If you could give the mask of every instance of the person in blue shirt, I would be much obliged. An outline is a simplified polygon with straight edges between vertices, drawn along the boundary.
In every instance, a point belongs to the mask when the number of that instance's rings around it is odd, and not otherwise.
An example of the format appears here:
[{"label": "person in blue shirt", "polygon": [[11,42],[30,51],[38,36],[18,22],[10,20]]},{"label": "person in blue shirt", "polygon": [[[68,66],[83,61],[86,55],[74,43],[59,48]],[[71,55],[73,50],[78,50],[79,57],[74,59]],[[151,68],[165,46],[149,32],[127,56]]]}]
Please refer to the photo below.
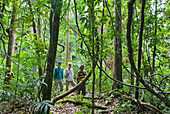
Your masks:
[{"label": "person in blue shirt", "polygon": [[64,91],[63,90],[63,86],[64,74],[64,72],[63,74],[64,70],[61,66],[61,63],[63,62],[58,62],[58,66],[54,69],[54,79],[56,90],[58,87],[58,83],[60,86],[60,92]]}]

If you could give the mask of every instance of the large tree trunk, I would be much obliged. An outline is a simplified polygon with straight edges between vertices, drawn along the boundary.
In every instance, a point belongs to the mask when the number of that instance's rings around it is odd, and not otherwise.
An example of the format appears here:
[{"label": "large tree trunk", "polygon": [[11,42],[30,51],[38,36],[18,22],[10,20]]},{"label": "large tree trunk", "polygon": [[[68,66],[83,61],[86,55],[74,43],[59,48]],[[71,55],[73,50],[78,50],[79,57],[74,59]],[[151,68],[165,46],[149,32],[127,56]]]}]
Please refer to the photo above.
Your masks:
[{"label": "large tree trunk", "polygon": [[[144,12],[145,4],[145,0],[143,0],[142,3],[141,19],[140,32],[139,36],[139,40],[138,55],[138,70],[140,74],[141,66],[141,61],[142,47],[142,39],[143,33],[144,19]],[[139,90],[137,87],[135,93],[135,98],[138,99],[139,97]],[[139,77],[137,77],[136,80],[136,86],[139,86]]]},{"label": "large tree trunk", "polygon": [[[56,0],[56,1],[51,3],[52,11],[51,9],[50,20],[50,34],[51,32],[50,39],[50,46],[48,51],[47,66],[47,71],[44,82],[48,85],[46,87],[44,84],[43,89],[43,100],[51,100],[51,93],[52,87],[53,73],[55,64],[55,60],[56,56],[57,47],[59,32],[59,26],[60,16],[62,5],[62,0]],[[52,21],[53,17],[53,10],[54,12],[54,21]],[[48,112],[49,114],[49,111]]]},{"label": "large tree trunk", "polygon": [[[114,43],[115,41],[114,45],[115,51],[115,57],[114,70],[114,74],[115,76],[113,77],[122,82],[123,82],[122,75],[122,44],[121,29],[121,0],[115,0],[115,13],[116,21],[115,19],[116,24],[115,29],[116,33]],[[118,83],[114,82],[112,90],[113,89],[118,88],[122,88],[122,85],[118,85],[116,84]]]},{"label": "large tree trunk", "polygon": [[9,30],[9,35],[8,48],[7,57],[6,66],[7,68],[6,75],[4,83],[8,83],[11,78],[15,76],[14,75],[12,71],[13,67],[13,64],[11,56],[14,56],[15,51],[14,47],[15,47],[16,34],[15,33],[15,23],[16,17],[17,5],[16,1],[13,2],[13,6],[12,17],[11,22]]}]

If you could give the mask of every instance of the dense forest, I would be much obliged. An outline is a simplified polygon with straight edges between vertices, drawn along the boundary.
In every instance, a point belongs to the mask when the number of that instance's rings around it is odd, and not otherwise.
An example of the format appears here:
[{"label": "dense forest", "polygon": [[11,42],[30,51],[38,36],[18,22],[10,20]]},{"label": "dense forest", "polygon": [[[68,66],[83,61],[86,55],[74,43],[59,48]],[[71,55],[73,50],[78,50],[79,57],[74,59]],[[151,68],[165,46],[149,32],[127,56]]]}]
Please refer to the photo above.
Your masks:
[{"label": "dense forest", "polygon": [[[10,113],[23,114],[35,113],[40,114],[82,114],[91,114],[142,113],[150,114],[157,113],[163,114],[170,113],[169,107],[170,107],[170,49],[170,0],[1,0],[0,3],[0,114],[6,114]],[[74,73],[74,80],[77,84],[66,91],[66,79],[64,76],[64,90],[61,92],[55,88],[54,75],[54,70],[57,66],[58,62],[62,62],[61,66],[64,70],[68,68],[68,63],[72,64],[72,68]],[[85,77],[81,81],[77,81],[77,76],[82,64],[86,73]],[[86,90],[85,95],[75,93],[85,84]]]}]

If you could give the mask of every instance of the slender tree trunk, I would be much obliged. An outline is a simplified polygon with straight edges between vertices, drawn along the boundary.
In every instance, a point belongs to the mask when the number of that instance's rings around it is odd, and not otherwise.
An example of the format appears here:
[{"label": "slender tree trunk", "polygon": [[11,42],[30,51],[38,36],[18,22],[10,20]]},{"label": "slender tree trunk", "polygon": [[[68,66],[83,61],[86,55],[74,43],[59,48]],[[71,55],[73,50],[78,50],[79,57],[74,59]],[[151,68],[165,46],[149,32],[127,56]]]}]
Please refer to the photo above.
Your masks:
[{"label": "slender tree trunk", "polygon": [[[42,76],[44,72],[43,71],[43,67],[42,60],[46,58],[40,58],[40,52],[38,51],[39,50],[38,47],[37,48],[38,50],[37,50],[38,56],[38,60],[37,58],[38,62],[38,66],[39,72],[38,70],[39,74],[40,81],[42,81],[41,75]],[[40,10],[40,8],[38,8],[38,36],[37,41],[38,39],[42,41],[43,41],[42,38],[41,32],[42,34],[41,27],[42,29],[41,24],[41,15],[39,14]],[[37,95],[40,101],[41,101],[41,96],[40,98],[41,94],[41,88],[38,88],[38,95]],[[41,41],[41,43],[42,43],[42,42]],[[43,54],[44,54],[44,53],[43,52]]]},{"label": "slender tree trunk", "polygon": [[[56,54],[57,50],[57,46],[59,34],[59,24],[61,11],[62,5],[62,0],[57,0],[53,2],[51,2],[52,11],[51,9],[50,20],[50,46],[48,51],[47,66],[47,71],[44,82],[48,85],[46,87],[44,84],[43,91],[43,100],[51,100],[51,93],[52,87],[53,73],[55,65]],[[52,21],[53,17],[53,10],[54,12],[54,21]],[[49,109],[48,112],[49,114]]]},{"label": "slender tree trunk", "polygon": [[[41,17],[39,13],[38,16],[38,31],[39,39],[42,39],[41,30]],[[39,62],[38,68],[39,66],[39,76],[41,77],[43,74],[42,64],[42,60],[41,59],[37,59],[39,60],[38,64]],[[40,52],[38,55],[38,58],[40,58]],[[40,8],[38,8],[38,12],[40,12]]]},{"label": "slender tree trunk", "polygon": [[[38,37],[37,37],[37,30],[36,30],[36,25],[34,20],[34,15],[33,16],[32,5],[31,5],[31,1],[30,0],[28,0],[29,8],[30,8],[30,12],[32,16],[32,27],[33,27],[34,37],[35,37],[35,40],[38,40]],[[37,58],[37,61],[38,61],[38,69],[40,70],[38,72],[39,72],[39,77],[41,77],[43,73],[42,74],[43,71],[41,66],[40,49],[39,49],[39,44],[35,43],[36,46],[36,54],[37,54],[38,58]],[[41,33],[38,33],[41,34]],[[38,19],[39,20],[39,19]],[[39,26],[38,26],[39,27]],[[39,29],[39,28],[38,28]],[[39,31],[40,32],[40,31]],[[40,35],[41,36],[41,35]]]},{"label": "slender tree trunk", "polygon": [[[6,63],[7,71],[5,71],[6,76],[4,80],[4,83],[8,85],[10,85],[10,81],[13,77],[14,79],[14,75],[12,71],[13,69],[13,64],[12,60],[15,53],[15,46],[16,38],[15,29],[16,31],[15,23],[17,22],[15,22],[17,14],[17,7],[18,3],[17,5],[17,0],[14,0],[13,2],[12,17],[9,30],[9,35],[8,48],[7,59]],[[15,103],[16,99],[16,94],[17,90],[15,89],[14,96],[15,101],[14,99],[13,104],[14,110],[16,107]],[[7,87],[8,89],[11,87]],[[5,88],[6,90],[6,87]]]},{"label": "slender tree trunk", "polygon": [[[101,28],[101,41],[100,54],[101,52],[100,57],[100,68],[102,68],[103,57],[102,56],[103,50],[102,49],[103,45],[102,47],[103,41],[103,31],[104,23],[102,23]],[[101,90],[102,86],[101,88],[102,74],[102,70],[100,70],[99,77],[99,93],[101,93]],[[102,17],[104,17],[104,12],[105,4],[104,0],[103,1],[103,8]]]},{"label": "slender tree trunk", "polygon": [[[140,32],[139,36],[139,40],[138,55],[138,70],[140,74],[141,66],[141,62],[142,48],[142,39],[143,33],[144,19],[144,12],[145,4],[145,0],[143,0],[142,3],[141,19]],[[135,98],[138,99],[139,97],[139,90],[137,87],[135,93]],[[137,77],[136,80],[136,86],[139,86],[139,77]]]},{"label": "slender tree trunk", "polygon": [[155,34],[154,32],[155,36],[154,45],[153,55],[152,68],[152,75],[154,73],[155,63],[156,51],[156,47],[157,35],[156,37],[157,31],[157,0],[156,0],[155,5],[155,21],[156,19],[155,24]]},{"label": "slender tree trunk", "polygon": [[[102,85],[101,83],[102,79],[102,71],[100,69],[99,76],[99,93],[103,92],[101,91]],[[102,61],[103,63],[102,55],[100,55],[100,66],[102,69]],[[102,47],[101,46],[101,48],[102,48]],[[102,51],[101,50],[101,52],[102,52]]]},{"label": "slender tree trunk", "polygon": [[[42,33],[43,33],[43,38],[44,48],[47,49],[46,40],[47,26],[47,21],[46,17],[43,16],[43,20],[44,26]],[[43,65],[44,72],[43,73],[45,72],[46,66],[46,60],[45,58],[45,63]]]},{"label": "slender tree trunk", "polygon": [[95,39],[95,27],[94,23],[95,19],[94,14],[94,0],[91,0],[91,9],[90,7],[91,11],[91,16],[92,24],[91,22],[92,26],[92,56],[93,54],[92,63],[92,70],[93,74],[92,89],[92,114],[94,114],[94,108],[95,110],[94,104],[95,106],[94,101],[95,86],[95,76],[96,78],[95,73],[95,65],[96,67],[95,63],[95,59],[96,59],[95,55],[95,51],[94,44],[95,46],[94,42],[95,43],[94,37]]},{"label": "slender tree trunk", "polygon": [[17,4],[16,2],[18,1],[14,0],[13,5],[12,17],[10,26],[9,30],[9,34],[8,49],[7,55],[6,66],[7,68],[5,80],[4,82],[6,83],[10,83],[9,82],[13,76],[14,79],[14,75],[12,71],[13,70],[13,66],[12,57],[10,56],[14,56],[15,51],[14,49],[16,37],[15,30],[15,23],[17,10],[16,6],[17,8]]},{"label": "slender tree trunk", "polygon": [[[121,0],[115,0],[115,13],[116,21],[115,19],[116,24],[115,28],[116,34],[114,42],[116,43],[114,43],[115,45],[114,44],[115,49],[115,59],[114,70],[115,78],[120,81],[123,82],[122,75],[122,44],[121,29]],[[113,83],[116,85],[114,85],[114,89],[117,88],[122,88],[122,85],[117,85],[117,83]]]},{"label": "slender tree trunk", "polygon": [[[41,39],[42,38],[41,33],[41,16],[42,15],[38,14],[38,29],[39,39]],[[38,12],[40,12],[40,8],[38,8]]]},{"label": "slender tree trunk", "polygon": [[44,20],[43,18],[44,24],[44,28],[43,32],[44,30],[43,35],[43,41],[45,45],[46,42],[45,41],[47,28],[47,22],[46,17]]},{"label": "slender tree trunk", "polygon": [[[69,55],[69,32],[67,32],[66,37],[66,50],[65,59],[65,63],[67,66]],[[70,16],[68,11],[67,16],[67,20],[69,24],[69,20]],[[67,26],[67,31],[69,28],[69,26]]]},{"label": "slender tree trunk", "polygon": [[[155,37],[154,35],[154,40],[152,41],[154,41],[153,45],[154,43],[153,57],[151,69],[151,74],[154,74],[155,64],[156,51],[156,47],[157,35],[156,37],[157,31],[157,0],[155,2],[155,29],[154,33]],[[150,98],[151,103],[155,102],[154,101],[153,95],[151,95]],[[150,83],[151,82],[154,80],[150,79]],[[149,59],[150,59],[150,58],[149,57]]]},{"label": "slender tree trunk", "polygon": [[[134,74],[133,76],[134,72],[131,66],[131,74],[132,72],[131,77],[131,85],[134,85]],[[132,25],[132,40],[134,40],[134,25]],[[133,90],[133,88],[130,89]],[[132,54],[133,56],[133,53]]]}]

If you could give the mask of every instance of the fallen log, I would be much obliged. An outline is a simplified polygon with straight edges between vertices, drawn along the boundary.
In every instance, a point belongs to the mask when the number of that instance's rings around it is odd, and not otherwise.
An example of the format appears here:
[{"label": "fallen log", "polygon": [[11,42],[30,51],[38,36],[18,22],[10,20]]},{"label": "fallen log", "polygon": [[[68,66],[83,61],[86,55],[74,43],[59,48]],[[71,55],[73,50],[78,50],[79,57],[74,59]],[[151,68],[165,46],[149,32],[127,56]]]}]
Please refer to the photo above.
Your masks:
[{"label": "fallen log", "polygon": [[[90,103],[83,102],[79,100],[78,100],[67,99],[63,100],[57,103],[66,103],[67,102],[72,103],[78,105],[85,105],[89,108],[92,108],[92,104],[88,104]],[[99,109],[107,109],[107,107],[105,106],[98,105],[94,105],[94,108]]]},{"label": "fallen log", "polygon": [[52,103],[55,104],[58,100],[63,98],[70,94],[76,90],[84,84],[88,79],[91,75],[91,69],[90,72],[85,76],[83,80],[82,80],[75,86],[71,89],[60,95],[59,95],[52,99]]}]

